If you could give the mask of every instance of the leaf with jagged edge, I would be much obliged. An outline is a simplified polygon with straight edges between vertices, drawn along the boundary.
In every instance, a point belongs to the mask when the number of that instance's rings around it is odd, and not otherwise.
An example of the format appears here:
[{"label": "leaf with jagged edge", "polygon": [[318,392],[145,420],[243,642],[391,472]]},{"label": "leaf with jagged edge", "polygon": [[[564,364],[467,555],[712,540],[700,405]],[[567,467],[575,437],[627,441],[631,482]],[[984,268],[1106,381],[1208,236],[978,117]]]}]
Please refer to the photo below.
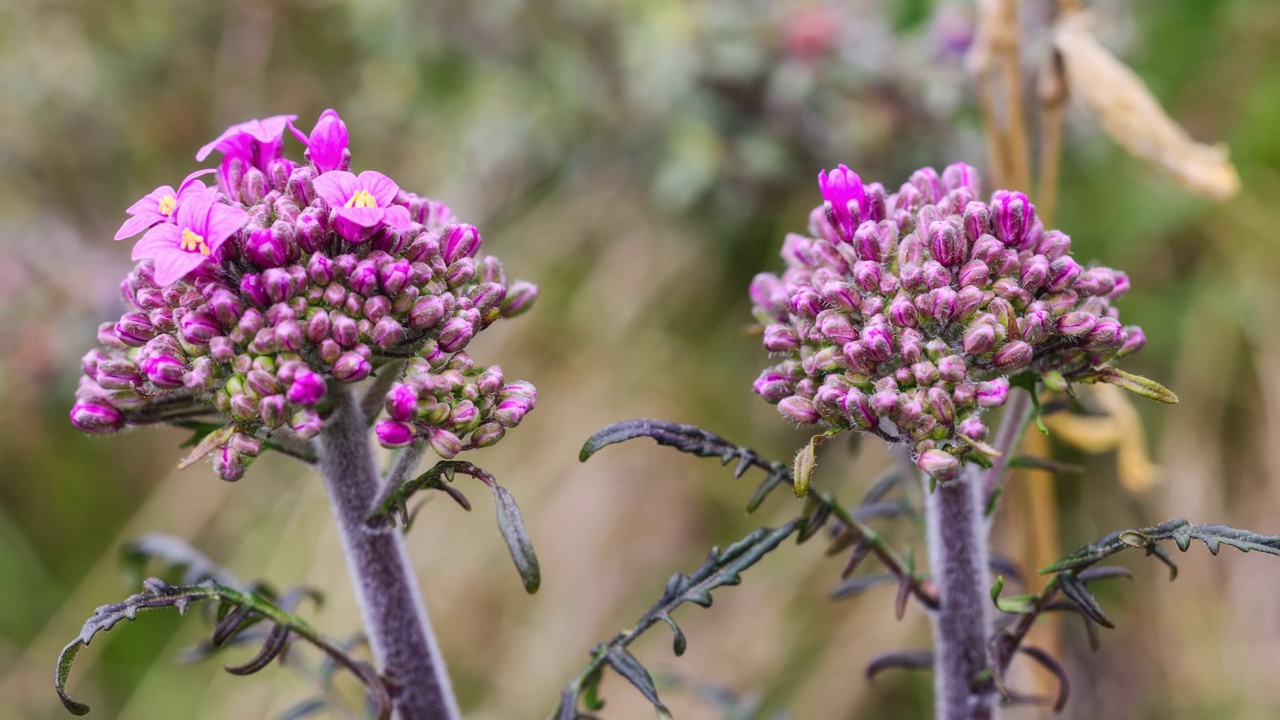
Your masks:
[{"label": "leaf with jagged edge", "polygon": [[1084,615],[1094,622],[1109,629],[1114,629],[1115,625],[1105,613],[1097,599],[1073,573],[1068,572],[1058,575],[1060,589],[1066,597],[1079,606]]},{"label": "leaf with jagged edge", "polygon": [[1203,542],[1212,554],[1216,555],[1223,544],[1245,552],[1256,551],[1280,556],[1280,536],[1270,536],[1222,525],[1194,525],[1182,518],[1176,518],[1155,526],[1114,532],[1094,543],[1088,544],[1041,570],[1042,574],[1056,573],[1088,567],[1112,555],[1130,548],[1141,548],[1172,566],[1172,561],[1157,543],[1172,539],[1181,551],[1187,551],[1192,540]]},{"label": "leaf with jagged edge", "polygon": [[586,669],[567,684],[561,696],[561,702],[555,716],[557,720],[572,720],[578,717],[577,704],[597,687],[602,667],[607,664],[617,669],[617,664],[635,656],[611,656],[612,650],[624,648],[637,637],[658,622],[666,623],[674,633],[673,649],[679,656],[687,646],[684,635],[670,614],[686,602],[709,608],[713,604],[712,591],[718,588],[740,584],[741,574],[778,546],[806,523],[802,515],[775,529],[758,528],[724,549],[714,547],[702,565],[691,574],[676,573],[669,580],[661,597],[641,618],[634,627],[618,634],[612,641],[595,649]]},{"label": "leaf with jagged edge", "polygon": [[754,512],[777,487],[793,482],[791,469],[783,463],[771,463],[750,448],[734,444],[721,436],[696,426],[649,419],[637,419],[614,423],[598,431],[589,438],[581,449],[579,459],[584,462],[605,447],[637,438],[650,438],[661,445],[673,447],[680,451],[698,456],[720,458],[722,466],[735,462],[734,477],[741,477],[750,467],[757,467],[769,473],[756,489],[748,503],[747,512]]},{"label": "leaf with jagged edge", "polygon": [[[220,585],[212,580],[189,586],[174,586],[152,577],[143,583],[144,590],[119,603],[99,607],[83,627],[78,637],[66,645],[58,657],[55,676],[55,690],[66,709],[74,715],[86,715],[91,708],[67,696],[66,684],[75,658],[81,648],[87,646],[98,633],[109,631],[122,620],[134,621],[140,611],[173,607],[182,615],[192,602],[213,601],[239,609],[246,608],[276,626],[260,652],[248,662],[227,668],[230,673],[247,674],[261,669],[285,648],[290,634],[297,635],[331,656],[360,679],[377,702],[380,720],[390,720],[392,707],[390,696],[378,673],[366,663],[347,655],[333,642],[313,629],[303,620],[283,610],[256,594]],[[222,620],[226,622],[233,616],[229,612]]]},{"label": "leaf with jagged edge", "polygon": [[[410,522],[407,505],[409,498],[419,490],[428,489],[451,490],[445,483],[452,483],[456,475],[460,473],[475,478],[488,487],[493,496],[499,529],[504,539],[527,592],[531,594],[536,593],[540,585],[540,567],[521,514],[513,497],[492,475],[470,462],[444,460],[422,474],[396,487],[387,487],[375,504],[374,509],[366,521],[370,527],[381,527],[400,519],[401,524]],[[469,510],[469,506],[463,497],[459,502]]]},{"label": "leaf with jagged edge", "polygon": [[121,548],[121,559],[132,585],[137,586],[146,576],[147,565],[154,560],[162,561],[170,570],[181,574],[177,584],[192,585],[210,579],[220,584],[234,587],[241,585],[234,575],[188,543],[184,538],[160,533],[150,533],[126,542]]}]

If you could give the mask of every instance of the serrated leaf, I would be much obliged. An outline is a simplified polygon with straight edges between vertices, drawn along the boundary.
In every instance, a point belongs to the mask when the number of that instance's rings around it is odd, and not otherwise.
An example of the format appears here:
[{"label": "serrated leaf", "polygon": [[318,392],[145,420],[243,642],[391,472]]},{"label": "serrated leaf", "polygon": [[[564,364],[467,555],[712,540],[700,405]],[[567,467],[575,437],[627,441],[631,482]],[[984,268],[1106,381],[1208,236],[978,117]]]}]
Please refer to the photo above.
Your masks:
[{"label": "serrated leaf", "polygon": [[[490,474],[472,463],[463,461],[440,461],[429,470],[397,487],[387,487],[375,503],[374,510],[366,520],[369,527],[381,527],[400,518],[401,522],[408,522],[407,501],[415,492],[425,489],[446,490],[446,482],[451,483],[458,473],[475,478],[488,487],[493,496],[498,526],[527,592],[536,593],[540,585],[540,567],[520,511],[512,495]],[[468,510],[469,505],[463,496],[459,501]]]},{"label": "serrated leaf", "polygon": [[98,633],[108,632],[122,620],[134,621],[139,612],[169,607],[181,609],[191,602],[213,601],[235,608],[223,617],[219,624],[235,621],[235,613],[245,607],[275,627],[262,651],[246,664],[229,668],[233,672],[255,672],[280,653],[292,633],[322,650],[360,678],[377,704],[380,720],[390,720],[392,708],[390,696],[376,671],[365,662],[350,657],[332,641],[317,632],[301,619],[283,610],[259,595],[218,584],[212,580],[189,586],[174,586],[152,577],[143,584],[144,592],[133,595],[119,603],[99,607],[83,627],[78,637],[66,646],[59,655],[55,675],[55,689],[66,710],[78,716],[89,712],[89,707],[70,698],[65,689],[73,662],[81,648],[88,645]]},{"label": "serrated leaf", "polygon": [[213,561],[182,538],[159,533],[151,533],[127,542],[121,547],[121,559],[133,585],[140,584],[150,561],[158,559],[174,570],[181,571],[179,585],[194,585],[210,578],[220,584],[235,587],[241,584],[230,572]]},{"label": "serrated leaf", "polygon": [[1224,525],[1193,525],[1183,518],[1176,518],[1159,525],[1146,528],[1124,530],[1111,533],[1095,543],[1086,545],[1043,569],[1040,573],[1052,573],[1088,567],[1113,554],[1132,547],[1144,549],[1176,569],[1168,555],[1157,544],[1162,541],[1174,540],[1180,550],[1186,551],[1193,539],[1202,542],[1215,554],[1223,544],[1245,552],[1256,551],[1280,556],[1280,536],[1269,536]]}]

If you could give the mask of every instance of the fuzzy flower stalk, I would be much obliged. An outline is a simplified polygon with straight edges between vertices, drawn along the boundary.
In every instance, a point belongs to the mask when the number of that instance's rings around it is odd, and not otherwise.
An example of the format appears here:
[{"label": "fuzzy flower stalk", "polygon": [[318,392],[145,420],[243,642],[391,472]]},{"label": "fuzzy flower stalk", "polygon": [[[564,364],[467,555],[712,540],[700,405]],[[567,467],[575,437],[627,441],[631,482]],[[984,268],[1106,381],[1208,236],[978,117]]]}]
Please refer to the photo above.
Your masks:
[{"label": "fuzzy flower stalk", "polygon": [[[529,382],[508,382],[499,366],[479,366],[465,351],[472,338],[495,322],[527,311],[538,294],[534,285],[508,278],[499,259],[481,253],[482,238],[476,227],[459,222],[445,204],[404,191],[388,176],[372,170],[353,172],[346,125],[335,111],[327,110],[308,134],[294,125],[295,116],[277,116],[234,125],[198,152],[197,161],[219,155],[218,166],[194,172],[177,187],[160,187],[130,207],[116,240],[137,238],[131,255],[137,264],[120,285],[126,312],[98,329],[99,346],[87,353],[70,421],[84,432],[106,434],[137,425],[208,419],[215,426],[183,465],[211,455],[217,476],[235,482],[266,446],[316,460],[325,474],[376,654],[397,689],[397,709],[403,717],[455,717],[457,712],[397,533],[373,533],[363,525],[381,485],[368,435],[369,411],[386,410],[373,433],[385,448],[430,448],[443,459],[496,443],[533,408],[537,393]],[[385,396],[380,408],[354,400],[352,386],[372,376]],[[284,157],[286,130],[305,148],[300,161]]]},{"label": "fuzzy flower stalk", "polygon": [[[784,273],[756,275],[750,290],[756,316],[764,325],[764,345],[778,361],[761,373],[753,388],[787,419],[831,435],[848,429],[873,434],[905,450],[931,482],[926,505],[931,567],[941,603],[934,619],[938,717],[944,720],[978,720],[995,717],[995,696],[987,641],[991,629],[983,470],[1013,448],[989,445],[986,413],[1011,401],[1011,377],[1032,378],[1053,390],[1064,390],[1073,382],[1115,382],[1161,400],[1162,387],[1111,368],[1109,362],[1140,350],[1146,340],[1140,327],[1121,325],[1114,302],[1130,288],[1127,275],[1105,267],[1084,267],[1071,257],[1071,240],[1060,231],[1044,228],[1026,195],[1001,189],[984,200],[974,168],[955,163],[940,174],[930,167],[918,170],[893,194],[842,166],[818,176],[823,203],[810,214],[809,235],[788,234],[783,246]],[[796,458],[796,494],[805,494],[813,464],[812,444]],[[1025,410],[1009,408],[1007,422],[1025,423]]]}]

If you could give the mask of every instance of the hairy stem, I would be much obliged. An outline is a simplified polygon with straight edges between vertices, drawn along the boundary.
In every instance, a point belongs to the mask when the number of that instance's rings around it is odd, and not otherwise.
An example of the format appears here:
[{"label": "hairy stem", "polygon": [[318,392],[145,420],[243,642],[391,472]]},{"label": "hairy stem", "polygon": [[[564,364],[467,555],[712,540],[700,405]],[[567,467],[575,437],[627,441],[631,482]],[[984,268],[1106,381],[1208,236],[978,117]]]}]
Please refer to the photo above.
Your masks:
[{"label": "hairy stem", "polygon": [[982,469],[966,463],[959,478],[939,485],[927,496],[926,517],[928,527],[930,562],[940,598],[940,607],[932,618],[935,647],[936,720],[993,720],[997,716],[990,673],[991,666],[987,642],[991,625],[988,593],[990,585],[982,491]]},{"label": "hairy stem", "polygon": [[378,664],[388,681],[399,720],[457,720],[461,717],[400,533],[392,528],[372,529],[365,524],[381,487],[363,410],[349,387],[335,383],[329,389],[335,405],[318,440],[320,469],[327,488],[366,629]]}]

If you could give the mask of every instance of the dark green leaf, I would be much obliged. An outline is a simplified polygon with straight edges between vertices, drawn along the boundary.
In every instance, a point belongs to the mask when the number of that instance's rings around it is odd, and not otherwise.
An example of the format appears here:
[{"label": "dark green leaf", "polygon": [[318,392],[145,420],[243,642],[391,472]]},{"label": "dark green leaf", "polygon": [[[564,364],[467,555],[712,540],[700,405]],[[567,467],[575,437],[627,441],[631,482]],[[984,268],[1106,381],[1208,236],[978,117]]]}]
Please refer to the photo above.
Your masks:
[{"label": "dark green leaf", "polygon": [[1114,623],[1109,619],[1096,599],[1083,583],[1071,573],[1063,573],[1059,576],[1059,585],[1064,595],[1077,604],[1085,615],[1094,622],[1110,629],[1114,629]]},{"label": "dark green leaf", "polygon": [[842,599],[852,597],[872,588],[881,585],[897,582],[899,577],[891,573],[876,573],[852,578],[839,583],[830,594],[831,599]]},{"label": "dark green leaf", "polygon": [[1040,572],[1052,573],[1088,567],[1109,556],[1129,548],[1143,548],[1150,554],[1155,554],[1168,564],[1172,562],[1159,548],[1158,542],[1173,539],[1181,551],[1186,551],[1193,539],[1202,542],[1215,555],[1223,544],[1245,552],[1257,551],[1280,556],[1280,536],[1270,536],[1222,525],[1194,525],[1179,517],[1161,524],[1146,528],[1117,531],[1068,555]]}]

